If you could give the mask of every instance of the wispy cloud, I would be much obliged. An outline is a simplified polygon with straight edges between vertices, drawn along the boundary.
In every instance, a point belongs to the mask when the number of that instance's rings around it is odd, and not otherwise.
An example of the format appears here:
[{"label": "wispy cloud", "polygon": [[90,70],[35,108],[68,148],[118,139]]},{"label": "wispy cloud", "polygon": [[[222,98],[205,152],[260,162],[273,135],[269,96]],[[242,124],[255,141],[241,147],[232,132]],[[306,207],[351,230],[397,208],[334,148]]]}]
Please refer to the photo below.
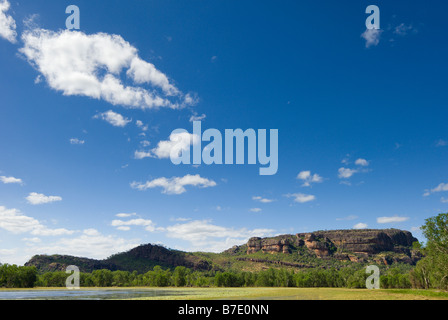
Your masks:
[{"label": "wispy cloud", "polygon": [[112,226],[117,228],[118,230],[125,231],[129,231],[131,226],[137,226],[144,227],[145,230],[148,231],[152,232],[156,230],[155,225],[151,220],[143,219],[134,219],[126,221],[120,220],[113,220],[111,223]]},{"label": "wispy cloud", "polygon": [[275,201],[276,200],[260,197],[262,196],[254,196],[252,199],[252,200],[257,201],[263,203],[271,203]]},{"label": "wispy cloud", "polygon": [[448,141],[441,139],[439,139],[436,143],[436,147],[443,147],[448,146]]},{"label": "wispy cloud", "polygon": [[351,215],[347,216],[343,218],[338,218],[335,220],[339,221],[343,221],[344,220],[349,221],[358,219],[359,217],[355,215]]},{"label": "wispy cloud", "polygon": [[440,183],[437,187],[430,189],[426,189],[423,195],[426,196],[428,196],[434,193],[443,192],[444,192],[448,191],[448,183]]},{"label": "wispy cloud", "polygon": [[373,47],[371,46],[376,46],[379,44],[382,32],[382,30],[378,29],[366,29],[366,31],[365,32],[361,34],[361,36],[366,42],[365,44],[366,48]]},{"label": "wispy cloud", "polygon": [[198,121],[202,121],[206,119],[206,115],[205,114],[199,115],[196,113],[194,113],[190,118],[190,122]]},{"label": "wispy cloud", "polygon": [[75,145],[84,145],[85,143],[85,141],[83,140],[81,140],[77,138],[74,138],[70,139],[70,144]]},{"label": "wispy cloud", "polygon": [[262,211],[262,209],[260,208],[251,208],[249,211],[251,212],[258,213]]},{"label": "wispy cloud", "polygon": [[392,217],[381,217],[377,218],[377,223],[382,224],[391,223],[395,223],[404,222],[410,219],[408,218],[410,217],[401,217],[396,216]]},{"label": "wispy cloud", "polygon": [[286,197],[294,198],[294,201],[298,203],[305,203],[310,202],[316,200],[316,198],[314,195],[310,195],[301,193],[296,193],[294,194],[287,194]]}]

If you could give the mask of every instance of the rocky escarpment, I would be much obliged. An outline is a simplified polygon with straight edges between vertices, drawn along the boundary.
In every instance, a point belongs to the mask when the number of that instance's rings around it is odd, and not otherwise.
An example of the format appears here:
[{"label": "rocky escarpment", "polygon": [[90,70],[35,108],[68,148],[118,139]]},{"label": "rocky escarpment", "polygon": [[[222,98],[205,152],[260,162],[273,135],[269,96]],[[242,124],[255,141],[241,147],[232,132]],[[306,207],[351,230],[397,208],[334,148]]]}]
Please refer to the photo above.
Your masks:
[{"label": "rocky escarpment", "polygon": [[294,235],[284,235],[271,238],[251,238],[246,245],[247,247],[246,254],[248,255],[260,252],[274,254],[282,253],[289,254],[296,251],[301,248],[306,248],[320,258],[333,258],[342,261],[363,262],[370,260],[387,265],[395,262],[414,263],[422,257],[412,249],[412,244],[418,240],[412,236],[411,232],[394,229],[386,229],[384,230],[343,230],[321,231],[310,233],[302,233]]}]

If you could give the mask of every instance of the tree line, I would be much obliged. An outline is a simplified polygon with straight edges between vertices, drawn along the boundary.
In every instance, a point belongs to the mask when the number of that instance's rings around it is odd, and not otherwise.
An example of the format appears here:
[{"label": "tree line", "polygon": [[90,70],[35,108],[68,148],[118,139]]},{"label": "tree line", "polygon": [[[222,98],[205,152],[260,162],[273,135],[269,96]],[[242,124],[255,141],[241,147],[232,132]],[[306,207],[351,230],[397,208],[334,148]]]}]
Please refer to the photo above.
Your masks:
[{"label": "tree line", "polygon": [[[363,268],[357,268],[329,269],[325,270],[317,269],[296,272],[292,270],[282,269],[271,269],[255,272],[240,271],[212,272],[201,272],[182,267],[177,267],[173,270],[163,268],[156,266],[153,270],[143,274],[125,271],[96,270],[90,273],[80,273],[80,287],[303,287],[365,288],[368,275]],[[20,267],[3,264],[0,268],[0,287],[13,288],[54,287],[65,287],[68,274],[62,271],[50,272],[39,274],[35,267]],[[410,288],[409,275],[404,273],[398,268],[388,270],[380,279],[383,288]]]},{"label": "tree line", "polygon": [[[173,270],[155,266],[151,271],[141,274],[125,271],[96,270],[90,273],[80,273],[80,283],[82,287],[237,287],[324,287],[347,288],[365,288],[368,275],[362,266],[354,266],[337,269],[312,269],[299,271],[288,269],[269,269],[256,272],[240,271],[208,271],[204,272],[196,271],[183,267],[177,267]],[[425,257],[411,270],[407,267],[382,268],[380,281],[381,288],[408,288],[439,289],[448,290],[448,214],[439,214],[438,216],[427,219],[421,229],[427,240],[425,244],[417,244],[418,249],[424,253]],[[39,274],[35,267],[21,267],[14,265],[0,265],[0,288],[66,287],[67,272],[60,271]]]}]

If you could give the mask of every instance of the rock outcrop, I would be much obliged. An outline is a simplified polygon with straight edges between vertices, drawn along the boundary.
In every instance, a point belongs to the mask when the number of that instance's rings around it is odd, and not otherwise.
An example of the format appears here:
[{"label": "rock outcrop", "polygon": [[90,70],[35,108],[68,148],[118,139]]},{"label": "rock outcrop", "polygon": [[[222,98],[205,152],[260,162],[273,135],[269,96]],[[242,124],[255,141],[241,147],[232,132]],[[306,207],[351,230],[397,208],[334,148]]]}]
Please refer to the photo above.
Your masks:
[{"label": "rock outcrop", "polygon": [[[269,238],[251,238],[246,245],[248,255],[259,252],[274,254],[282,253],[289,254],[296,249],[302,247],[306,248],[320,258],[332,258],[342,261],[349,261],[361,263],[370,259],[382,264],[389,265],[395,262],[410,263],[414,263],[419,260],[422,256],[412,250],[412,245],[417,239],[413,237],[411,232],[394,229],[386,229],[384,230],[345,230],[319,231],[311,233],[302,233],[294,235],[286,235]],[[387,255],[378,255],[381,253],[390,253]]]},{"label": "rock outcrop", "polygon": [[261,250],[262,252],[267,253],[282,253],[286,254],[290,253],[290,240],[287,238],[290,236],[281,236],[274,238],[266,238],[264,239],[256,237],[250,239],[247,245],[247,254],[255,253]]}]

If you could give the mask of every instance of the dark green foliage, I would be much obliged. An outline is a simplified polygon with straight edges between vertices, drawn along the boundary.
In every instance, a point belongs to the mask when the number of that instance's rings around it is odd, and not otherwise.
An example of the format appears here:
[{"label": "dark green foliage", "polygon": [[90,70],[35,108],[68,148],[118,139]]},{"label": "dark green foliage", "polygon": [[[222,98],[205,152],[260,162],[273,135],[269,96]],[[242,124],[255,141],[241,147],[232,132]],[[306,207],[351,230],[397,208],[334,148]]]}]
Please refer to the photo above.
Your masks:
[{"label": "dark green foliage", "polygon": [[37,271],[36,267],[19,267],[16,265],[11,265],[5,264],[0,266],[0,287],[11,288],[30,288],[34,287],[34,285],[37,279]]},{"label": "dark green foliage", "polygon": [[427,219],[425,225],[421,228],[427,240],[427,242],[425,246],[421,248],[425,255],[423,259],[418,262],[416,267],[410,274],[410,282],[414,288],[422,288],[427,289],[432,288],[448,290],[448,214],[439,214],[438,216]]}]

